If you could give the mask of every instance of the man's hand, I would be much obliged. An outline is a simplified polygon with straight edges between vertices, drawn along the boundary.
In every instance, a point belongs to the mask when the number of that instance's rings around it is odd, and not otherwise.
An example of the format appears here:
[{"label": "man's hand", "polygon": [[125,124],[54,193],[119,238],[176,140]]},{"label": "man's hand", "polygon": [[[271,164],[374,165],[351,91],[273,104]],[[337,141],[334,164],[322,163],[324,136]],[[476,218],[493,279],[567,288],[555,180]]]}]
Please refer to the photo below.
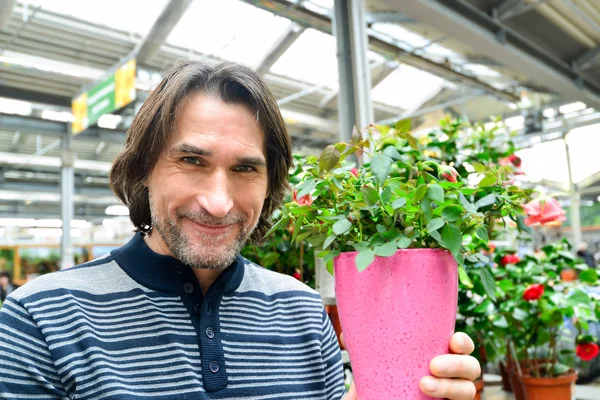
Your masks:
[{"label": "man's hand", "polygon": [[[435,398],[446,398],[449,400],[470,400],[474,399],[476,392],[473,382],[481,373],[480,365],[476,359],[470,356],[474,349],[474,344],[468,335],[459,332],[454,334],[450,342],[450,350],[452,354],[444,355],[436,357],[430,362],[430,371],[432,375],[422,378],[420,382],[420,389],[426,395]],[[348,393],[342,400],[359,400],[353,382]],[[341,339],[343,342],[343,335]]]},{"label": "man's hand", "polygon": [[421,379],[420,384],[421,391],[425,394],[434,398],[446,398],[450,400],[470,400],[474,399],[476,392],[473,382],[481,373],[481,369],[478,361],[469,355],[474,351],[474,344],[470,337],[464,333],[458,332],[453,335],[450,342],[450,350],[451,354],[438,356],[433,359],[430,364],[430,371],[433,376],[428,376]]}]

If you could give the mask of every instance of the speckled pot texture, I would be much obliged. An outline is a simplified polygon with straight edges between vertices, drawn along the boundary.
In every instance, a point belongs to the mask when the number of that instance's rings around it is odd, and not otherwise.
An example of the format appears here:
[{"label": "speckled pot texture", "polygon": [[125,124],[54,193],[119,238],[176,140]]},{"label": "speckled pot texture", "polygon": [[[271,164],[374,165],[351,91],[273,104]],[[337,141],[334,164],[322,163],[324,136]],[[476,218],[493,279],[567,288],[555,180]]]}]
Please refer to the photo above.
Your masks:
[{"label": "speckled pot texture", "polygon": [[454,331],[457,306],[458,282],[457,263],[448,251],[437,249],[401,249],[392,257],[379,257],[365,270],[359,273],[355,265],[356,252],[343,253],[335,259],[335,285],[337,304],[347,349],[350,355],[358,395],[361,400],[431,400],[419,391],[419,380],[429,374],[429,363],[435,356],[448,353],[449,342]]}]

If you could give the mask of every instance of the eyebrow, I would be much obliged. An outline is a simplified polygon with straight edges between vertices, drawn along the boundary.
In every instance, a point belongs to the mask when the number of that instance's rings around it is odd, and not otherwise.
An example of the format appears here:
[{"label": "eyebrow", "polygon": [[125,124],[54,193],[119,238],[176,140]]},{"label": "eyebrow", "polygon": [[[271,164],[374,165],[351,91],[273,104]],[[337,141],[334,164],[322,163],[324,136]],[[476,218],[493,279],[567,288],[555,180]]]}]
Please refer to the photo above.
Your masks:
[{"label": "eyebrow", "polygon": [[[185,153],[194,154],[199,156],[210,157],[213,153],[209,151],[190,144],[181,144],[176,146],[171,149],[171,153]],[[266,162],[263,157],[247,156],[237,157],[237,163],[242,164],[249,165],[257,167],[266,167]]]}]

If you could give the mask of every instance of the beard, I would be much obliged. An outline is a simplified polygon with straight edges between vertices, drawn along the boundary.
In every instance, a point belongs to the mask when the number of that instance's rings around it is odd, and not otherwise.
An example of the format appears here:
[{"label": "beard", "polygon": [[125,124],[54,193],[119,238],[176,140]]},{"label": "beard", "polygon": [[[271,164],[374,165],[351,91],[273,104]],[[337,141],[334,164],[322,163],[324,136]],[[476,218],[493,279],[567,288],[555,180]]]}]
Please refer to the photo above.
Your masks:
[{"label": "beard", "polygon": [[[230,213],[224,217],[219,218],[213,216],[204,210],[195,212],[183,209],[177,210],[175,220],[168,218],[158,218],[152,199],[150,199],[150,203],[152,223],[152,228],[156,230],[174,257],[183,263],[194,268],[222,271],[231,265],[241,250],[256,226],[245,229],[247,218],[243,213]],[[225,242],[225,237],[230,236],[230,232],[219,235],[211,235],[201,232],[195,232],[194,237],[190,237],[183,230],[181,223],[184,218],[203,225],[214,226],[235,225],[240,226],[240,231],[233,239]]]}]

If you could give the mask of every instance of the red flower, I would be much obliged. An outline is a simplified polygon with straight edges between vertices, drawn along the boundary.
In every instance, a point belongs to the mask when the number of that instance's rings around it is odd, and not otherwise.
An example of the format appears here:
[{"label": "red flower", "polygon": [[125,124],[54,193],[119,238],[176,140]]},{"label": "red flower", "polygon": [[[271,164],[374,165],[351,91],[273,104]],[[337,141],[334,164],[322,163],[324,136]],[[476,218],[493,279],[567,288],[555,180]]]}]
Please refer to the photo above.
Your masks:
[{"label": "red flower", "polygon": [[510,255],[506,255],[501,259],[500,264],[503,266],[505,266],[509,264],[515,264],[519,262],[521,260],[520,259],[517,255],[513,254],[508,254]]},{"label": "red flower", "polygon": [[531,284],[525,291],[523,295],[523,299],[527,301],[531,301],[540,299],[542,296],[544,292],[544,285],[542,284]]},{"label": "red flower", "polygon": [[358,177],[358,172],[357,168],[353,168],[349,171],[356,177]]},{"label": "red flower", "polygon": [[599,348],[598,344],[594,343],[587,343],[583,344],[578,344],[576,347],[576,353],[578,357],[584,361],[588,362],[595,358],[599,353]]},{"label": "red flower", "polygon": [[520,167],[522,163],[522,162],[521,158],[514,154],[513,154],[507,158],[515,167]]},{"label": "red flower", "polygon": [[302,206],[305,205],[311,205],[313,201],[311,194],[309,194],[305,195],[298,199],[297,197],[298,191],[296,190],[294,190],[293,196],[293,200],[298,204]]},{"label": "red flower", "polygon": [[297,279],[297,280],[301,280],[301,276],[299,272],[297,271],[293,273],[293,277]]},{"label": "red flower", "polygon": [[541,196],[522,206],[528,217],[524,220],[525,224],[529,226],[537,224],[545,225],[546,224],[557,221],[566,221],[566,212],[561,207],[557,200],[551,197],[543,197]]},{"label": "red flower", "polygon": [[457,172],[453,167],[449,166],[440,166],[438,170],[438,177],[439,179],[451,182],[457,182],[458,173]]}]

